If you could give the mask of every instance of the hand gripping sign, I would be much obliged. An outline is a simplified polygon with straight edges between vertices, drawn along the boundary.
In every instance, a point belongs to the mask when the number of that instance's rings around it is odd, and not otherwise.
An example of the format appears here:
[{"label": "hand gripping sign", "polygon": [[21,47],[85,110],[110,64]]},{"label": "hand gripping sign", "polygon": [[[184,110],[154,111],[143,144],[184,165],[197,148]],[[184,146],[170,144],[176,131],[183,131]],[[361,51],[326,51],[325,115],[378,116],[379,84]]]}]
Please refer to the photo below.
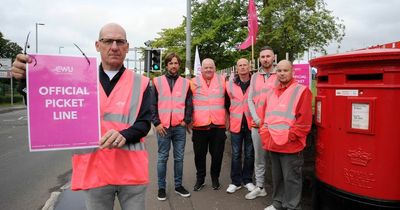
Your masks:
[{"label": "hand gripping sign", "polygon": [[27,71],[27,84],[28,120],[30,151],[41,151],[71,149],[97,147],[100,136],[98,93],[98,74],[96,62],[96,58],[46,55],[30,55],[33,59],[32,63],[28,64]]}]

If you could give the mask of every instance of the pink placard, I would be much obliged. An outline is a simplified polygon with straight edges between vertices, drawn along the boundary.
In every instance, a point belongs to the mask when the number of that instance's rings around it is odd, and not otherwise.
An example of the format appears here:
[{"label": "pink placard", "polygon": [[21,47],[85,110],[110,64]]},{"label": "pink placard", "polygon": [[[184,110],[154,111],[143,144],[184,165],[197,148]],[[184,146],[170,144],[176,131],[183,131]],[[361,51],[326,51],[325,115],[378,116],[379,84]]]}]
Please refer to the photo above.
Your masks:
[{"label": "pink placard", "polygon": [[311,73],[310,72],[310,65],[308,64],[295,64],[293,65],[294,73],[294,77],[298,83],[306,86],[310,88]]},{"label": "pink placard", "polygon": [[28,64],[27,69],[27,84],[28,120],[30,151],[37,151],[58,150],[82,148],[97,147],[100,136],[98,88],[98,73],[97,69],[96,58],[75,57],[69,56],[43,55],[30,55],[33,59],[32,63]]}]

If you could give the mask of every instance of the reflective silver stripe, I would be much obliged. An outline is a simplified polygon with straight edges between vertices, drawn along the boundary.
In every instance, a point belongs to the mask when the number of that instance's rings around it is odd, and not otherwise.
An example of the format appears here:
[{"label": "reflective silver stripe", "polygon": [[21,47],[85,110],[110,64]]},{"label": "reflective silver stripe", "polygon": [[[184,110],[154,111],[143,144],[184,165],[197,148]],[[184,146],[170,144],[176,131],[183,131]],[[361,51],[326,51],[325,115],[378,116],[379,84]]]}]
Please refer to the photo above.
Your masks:
[{"label": "reflective silver stripe", "polygon": [[186,99],[186,95],[185,93],[188,86],[188,83],[186,79],[183,79],[182,84],[182,90],[181,92],[182,94],[180,98],[176,98],[175,100],[181,101],[185,101]]},{"label": "reflective silver stripe", "polygon": [[[130,143],[123,145],[120,149],[128,150],[130,151],[134,151],[145,150],[145,144],[142,142],[136,142],[138,143],[130,144]],[[100,148],[88,148],[86,149],[76,149],[71,152],[74,154],[80,155],[83,154],[87,154],[96,152]]]},{"label": "reflective silver stripe", "polygon": [[193,99],[203,101],[208,101],[208,99],[214,99],[223,97],[219,94],[211,94],[207,96],[199,95],[195,95],[194,94]]},{"label": "reflective silver stripe", "polygon": [[257,72],[256,74],[252,75],[250,83],[250,88],[248,96],[248,107],[251,114],[251,116],[254,122],[256,123],[260,121],[259,116],[257,114],[255,106],[253,99],[254,99],[254,95],[256,84],[256,78],[258,74]]},{"label": "reflective silver stripe", "polygon": [[197,89],[194,91],[199,92],[200,89],[201,91],[202,86],[201,79],[200,81],[200,76],[196,76],[195,79],[197,85]]},{"label": "reflective silver stripe", "polygon": [[104,113],[104,118],[103,116],[104,121],[109,121],[125,123],[129,120],[128,117],[129,116],[118,114],[108,113]]},{"label": "reflective silver stripe", "polygon": [[[171,111],[170,109],[160,109],[159,107],[158,112],[161,113],[171,113]],[[174,108],[173,110],[172,108],[172,112],[175,113],[184,113],[184,110],[182,109]]]},{"label": "reflective silver stripe", "polygon": [[243,102],[235,101],[236,100],[231,100],[231,106],[240,106],[245,104],[243,103],[247,103],[247,101]]},{"label": "reflective silver stripe", "polygon": [[210,105],[212,106],[204,105],[206,106],[196,105],[198,106],[194,106],[194,110],[213,110],[224,109],[224,106],[222,105]]},{"label": "reflective silver stripe", "polygon": [[266,113],[266,117],[272,116],[272,115],[284,117],[290,119],[294,119],[295,116],[292,114],[288,112],[275,111],[271,111],[271,112]]},{"label": "reflective silver stripe", "polygon": [[141,76],[135,76],[135,74],[132,74],[133,80],[134,80],[134,84],[131,97],[130,106],[128,115],[117,114],[109,113],[104,113],[103,121],[109,121],[120,122],[126,124],[132,125],[136,120],[137,116],[137,112],[139,100],[141,92],[141,83],[142,81]]},{"label": "reflective silver stripe", "polygon": [[230,115],[231,117],[241,119],[242,118],[242,114],[232,113],[230,113]]},{"label": "reflective silver stripe", "polygon": [[220,91],[220,94],[223,98],[225,94],[224,91],[223,84],[221,83],[222,79],[223,78],[219,75],[215,75],[217,80],[218,80],[218,82],[220,89],[219,87]]},{"label": "reflective silver stripe", "polygon": [[157,77],[156,79],[158,90],[159,88],[158,95],[158,100],[161,101],[169,101],[170,99],[170,98],[165,96],[161,93],[163,93],[163,88],[164,88],[162,84],[162,77],[164,77],[166,76],[161,76],[161,77]]},{"label": "reflective silver stripe", "polygon": [[289,125],[285,124],[275,124],[273,125],[268,125],[269,130],[270,129],[279,130],[287,130],[291,127]]},{"label": "reflective silver stripe", "polygon": [[232,94],[233,96],[234,94],[234,89],[233,84],[233,80],[229,80],[229,89]]}]

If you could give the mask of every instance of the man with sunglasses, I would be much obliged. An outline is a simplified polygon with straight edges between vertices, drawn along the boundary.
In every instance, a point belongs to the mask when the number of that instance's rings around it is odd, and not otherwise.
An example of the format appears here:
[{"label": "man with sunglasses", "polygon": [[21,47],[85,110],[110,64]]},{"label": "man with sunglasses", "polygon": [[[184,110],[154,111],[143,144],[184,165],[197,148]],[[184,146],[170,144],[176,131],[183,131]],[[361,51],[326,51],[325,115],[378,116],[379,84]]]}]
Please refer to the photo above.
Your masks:
[{"label": "man with sunglasses", "polygon": [[[101,28],[98,41],[95,42],[96,50],[101,54],[101,63],[99,67],[99,75],[101,86],[99,91],[100,97],[101,138],[99,142],[99,148],[76,150],[72,158],[73,166],[71,185],[71,190],[84,190],[86,197],[86,207],[90,210],[109,210],[113,209],[116,194],[123,210],[140,210],[145,208],[145,194],[149,180],[148,169],[148,156],[144,146],[144,138],[150,129],[151,111],[151,95],[148,78],[137,75],[123,66],[123,62],[130,46],[126,39],[126,32],[119,24],[109,23]],[[24,79],[26,74],[25,64],[33,61],[28,55],[18,54],[11,71],[16,79]]]}]

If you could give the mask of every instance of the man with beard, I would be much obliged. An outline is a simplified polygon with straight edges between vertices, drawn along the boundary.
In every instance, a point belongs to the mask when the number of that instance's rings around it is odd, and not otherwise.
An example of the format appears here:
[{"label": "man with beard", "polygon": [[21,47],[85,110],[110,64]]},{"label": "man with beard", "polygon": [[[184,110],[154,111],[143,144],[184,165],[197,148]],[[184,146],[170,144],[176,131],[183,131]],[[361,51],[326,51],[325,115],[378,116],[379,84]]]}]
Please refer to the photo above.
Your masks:
[{"label": "man with beard", "polygon": [[156,129],[158,144],[158,160],[157,164],[158,184],[158,200],[166,200],[166,179],[167,163],[171,144],[173,145],[174,167],[175,192],[183,197],[189,197],[190,194],[182,185],[184,152],[186,140],[186,128],[191,123],[192,109],[193,111],[192,100],[192,94],[189,88],[190,86],[190,81],[179,76],[179,71],[181,60],[179,56],[175,53],[170,53],[165,58],[165,64],[167,71],[165,75],[154,78],[152,113],[152,121]]},{"label": "man with beard", "polygon": [[251,133],[253,142],[255,157],[254,165],[255,171],[256,187],[244,197],[247,199],[254,199],[260,196],[266,196],[267,194],[264,188],[265,175],[266,153],[263,149],[261,143],[259,132],[260,124],[264,115],[264,111],[263,109],[266,99],[266,94],[276,83],[276,76],[272,72],[273,68],[273,64],[275,56],[272,47],[266,46],[261,49],[259,55],[259,59],[261,63],[261,70],[258,72],[252,75],[248,99],[248,104],[252,119],[251,126]]}]

